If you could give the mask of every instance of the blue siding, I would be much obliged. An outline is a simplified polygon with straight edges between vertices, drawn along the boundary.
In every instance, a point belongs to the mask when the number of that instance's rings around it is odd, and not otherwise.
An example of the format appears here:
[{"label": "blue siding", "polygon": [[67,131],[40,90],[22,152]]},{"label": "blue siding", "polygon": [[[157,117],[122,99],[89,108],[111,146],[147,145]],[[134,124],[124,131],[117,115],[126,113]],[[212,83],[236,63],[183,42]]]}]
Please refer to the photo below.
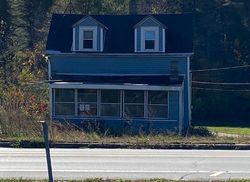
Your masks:
[{"label": "blue siding", "polygon": [[[53,57],[50,59],[51,63],[52,80],[56,74],[65,74],[63,73],[70,74],[70,73],[77,74],[87,74],[85,75],[92,74],[170,74],[170,62],[173,60],[177,60],[179,65],[179,74],[186,74],[186,61],[183,61],[187,58],[156,57],[138,56],[116,57],[112,56],[108,57],[109,56],[97,57],[90,57],[68,56],[66,57]],[[57,79],[61,79],[58,77],[57,75]]]},{"label": "blue siding", "polygon": [[[73,73],[74,74],[94,75],[101,74],[166,74],[170,74],[170,61],[177,61],[179,74],[184,75],[184,90],[183,94],[184,100],[184,124],[183,122],[184,129],[188,127],[189,123],[189,108],[188,97],[187,62],[186,57],[157,56],[131,55],[116,56],[110,55],[86,56],[74,55],[66,56],[50,56],[52,79],[60,79],[60,75]],[[150,122],[146,121],[142,122],[142,124],[136,120],[132,125],[141,125],[141,127],[151,127],[152,129],[161,128],[165,129],[170,128],[173,130],[178,127],[179,115],[179,92],[175,91],[169,91],[169,116],[168,120],[160,121],[154,121]],[[108,125],[112,123],[117,126],[124,125],[124,121],[112,120],[105,120],[105,123]]]}]

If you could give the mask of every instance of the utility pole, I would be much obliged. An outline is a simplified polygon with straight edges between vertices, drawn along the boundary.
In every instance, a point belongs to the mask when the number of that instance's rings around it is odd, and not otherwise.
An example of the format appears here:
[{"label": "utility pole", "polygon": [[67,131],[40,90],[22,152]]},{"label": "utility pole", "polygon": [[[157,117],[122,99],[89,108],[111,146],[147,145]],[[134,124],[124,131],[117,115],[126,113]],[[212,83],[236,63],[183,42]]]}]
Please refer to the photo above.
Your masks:
[{"label": "utility pole", "polygon": [[49,182],[53,182],[53,178],[52,169],[51,160],[50,151],[49,142],[48,129],[48,125],[46,121],[40,121],[40,123],[42,123],[43,130],[44,140],[46,154],[47,164],[48,172]]}]

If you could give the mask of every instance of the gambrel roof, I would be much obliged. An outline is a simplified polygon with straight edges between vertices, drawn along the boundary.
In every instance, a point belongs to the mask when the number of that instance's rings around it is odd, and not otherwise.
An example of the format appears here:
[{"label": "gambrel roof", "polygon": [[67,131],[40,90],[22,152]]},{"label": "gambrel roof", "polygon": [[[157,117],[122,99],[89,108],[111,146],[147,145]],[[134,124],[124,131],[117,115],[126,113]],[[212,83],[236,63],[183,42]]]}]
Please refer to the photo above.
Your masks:
[{"label": "gambrel roof", "polygon": [[192,14],[188,13],[183,14],[175,14],[145,15],[91,15],[61,14],[54,14],[52,17],[50,29],[47,41],[46,50],[51,51],[66,53],[70,53],[72,45],[72,38],[73,30],[72,26],[81,20],[85,17],[91,17],[102,25],[107,27],[107,31],[105,35],[105,41],[103,53],[134,53],[134,29],[136,25],[142,21],[147,17],[151,17],[166,27],[166,41],[165,39],[166,47],[166,53],[193,53],[192,21]]}]

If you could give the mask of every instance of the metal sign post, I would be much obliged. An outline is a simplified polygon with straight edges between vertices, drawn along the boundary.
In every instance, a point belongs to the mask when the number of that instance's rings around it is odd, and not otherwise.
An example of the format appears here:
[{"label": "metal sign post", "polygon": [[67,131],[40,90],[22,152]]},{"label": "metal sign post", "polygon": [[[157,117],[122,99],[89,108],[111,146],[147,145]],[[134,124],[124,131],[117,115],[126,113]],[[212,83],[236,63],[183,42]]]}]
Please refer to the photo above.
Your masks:
[{"label": "metal sign post", "polygon": [[49,144],[48,129],[48,125],[46,121],[39,121],[42,123],[43,129],[44,140],[46,153],[47,165],[48,170],[49,182],[53,182],[52,168],[51,161],[50,151]]}]

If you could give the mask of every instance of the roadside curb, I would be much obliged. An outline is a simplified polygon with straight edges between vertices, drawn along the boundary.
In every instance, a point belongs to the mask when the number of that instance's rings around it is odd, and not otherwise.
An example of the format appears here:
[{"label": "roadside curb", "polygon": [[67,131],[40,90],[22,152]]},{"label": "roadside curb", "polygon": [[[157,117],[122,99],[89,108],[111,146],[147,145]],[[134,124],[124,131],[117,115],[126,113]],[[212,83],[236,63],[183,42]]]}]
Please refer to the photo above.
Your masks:
[{"label": "roadside curb", "polygon": [[[50,147],[53,148],[91,148],[122,149],[186,149],[193,150],[191,149],[202,150],[250,150],[250,144],[239,144],[227,143],[201,144],[169,144],[156,144],[152,145],[148,144],[135,144],[113,143],[50,143]],[[5,148],[43,148],[45,143],[41,142],[35,142],[25,141],[17,142],[3,141],[5,142],[0,142],[0,147]]]}]

